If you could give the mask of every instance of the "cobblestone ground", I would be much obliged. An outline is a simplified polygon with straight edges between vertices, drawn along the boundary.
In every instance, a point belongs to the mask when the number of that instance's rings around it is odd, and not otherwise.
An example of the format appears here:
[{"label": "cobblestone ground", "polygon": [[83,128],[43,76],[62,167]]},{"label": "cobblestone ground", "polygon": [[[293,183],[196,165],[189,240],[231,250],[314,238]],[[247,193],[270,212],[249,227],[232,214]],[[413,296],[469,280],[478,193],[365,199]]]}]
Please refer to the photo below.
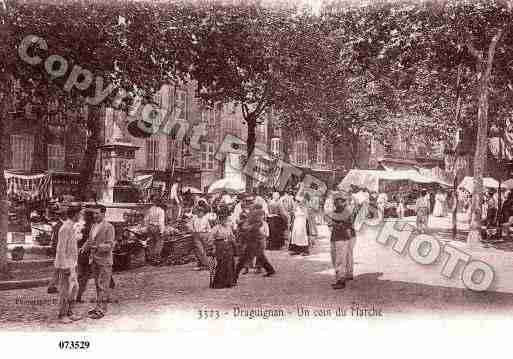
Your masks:
[{"label": "cobblestone ground", "polygon": [[[425,275],[425,268],[419,265],[408,263],[408,258],[398,261],[391,249],[377,247],[374,233],[367,233],[358,238],[355,256],[355,279],[343,290],[335,291],[330,287],[333,277],[329,256],[329,243],[326,236],[321,237],[309,257],[291,256],[285,251],[268,251],[268,256],[277,270],[277,276],[266,278],[252,273],[242,276],[237,287],[229,289],[208,289],[209,272],[195,272],[192,265],[165,267],[147,267],[115,274],[117,286],[113,293],[113,301],[106,317],[97,321],[87,318],[69,325],[62,325],[56,321],[57,306],[55,302],[57,297],[46,293],[46,288],[39,288],[0,292],[0,328],[11,330],[52,331],[113,330],[117,331],[140,330],[170,330],[182,325],[176,323],[200,323],[199,310],[218,310],[220,319],[210,318],[234,326],[239,318],[234,316],[234,307],[253,309],[261,308],[284,311],[286,320],[298,319],[298,306],[309,309],[311,317],[317,309],[330,309],[333,313],[338,308],[350,308],[355,303],[362,308],[376,308],[384,315],[380,318],[409,318],[422,316],[440,318],[452,318],[465,315],[488,318],[492,315],[513,315],[513,295],[507,293],[489,292],[481,293],[458,288],[459,284],[436,282],[434,273],[427,275],[428,280],[417,280]],[[91,281],[84,299],[94,299],[94,285]],[[78,305],[76,312],[85,314],[92,303]],[[189,325],[188,329],[193,330],[194,325]],[[36,298],[40,303],[31,303]]]}]

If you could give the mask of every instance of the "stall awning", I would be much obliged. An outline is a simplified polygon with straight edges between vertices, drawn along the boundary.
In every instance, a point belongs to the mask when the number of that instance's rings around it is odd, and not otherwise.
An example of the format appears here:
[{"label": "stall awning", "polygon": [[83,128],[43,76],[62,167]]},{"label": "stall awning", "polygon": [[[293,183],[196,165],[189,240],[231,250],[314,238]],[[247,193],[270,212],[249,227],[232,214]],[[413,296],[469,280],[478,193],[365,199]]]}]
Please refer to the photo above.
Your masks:
[{"label": "stall awning", "polygon": [[448,186],[448,184],[438,179],[421,175],[421,174],[414,170],[396,171],[363,170],[351,170],[337,187],[341,190],[348,191],[352,185],[356,186],[360,188],[365,188],[371,191],[379,192],[379,181],[404,181],[424,184],[433,183],[437,183]]},{"label": "stall awning", "polygon": [[[467,190],[468,192],[472,193],[474,188],[474,178],[472,177],[466,176],[459,185],[458,188],[463,188]],[[499,182],[496,180],[490,177],[487,177],[483,178],[483,187],[487,188],[491,188],[495,189],[499,187]]]},{"label": "stall awning", "polygon": [[7,183],[7,194],[11,196],[17,196],[25,200],[42,200],[50,198],[52,190],[51,175],[46,173],[38,174],[20,174],[7,171],[4,171],[4,177]]}]

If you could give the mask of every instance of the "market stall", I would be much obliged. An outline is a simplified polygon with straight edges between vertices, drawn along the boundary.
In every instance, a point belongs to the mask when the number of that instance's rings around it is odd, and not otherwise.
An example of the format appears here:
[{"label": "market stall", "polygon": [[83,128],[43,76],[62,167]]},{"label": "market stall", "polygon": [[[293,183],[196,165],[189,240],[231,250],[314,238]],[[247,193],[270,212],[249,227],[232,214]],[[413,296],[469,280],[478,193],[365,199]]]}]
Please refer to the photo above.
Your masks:
[{"label": "market stall", "polygon": [[388,197],[388,202],[385,209],[385,217],[392,217],[396,215],[396,210],[400,196],[405,198],[406,206],[406,216],[414,214],[414,205],[416,198],[416,194],[421,188],[432,187],[437,187],[448,188],[449,184],[437,178],[430,176],[423,175],[414,170],[395,170],[391,171],[383,170],[359,170],[355,169],[350,171],[338,186],[339,190],[348,191],[355,187],[377,193],[386,193]]},{"label": "market stall", "polygon": [[30,215],[35,210],[41,210],[46,202],[51,198],[51,179],[50,175],[44,173],[36,174],[30,174],[5,171],[4,176],[7,187],[7,195],[10,202],[9,213],[9,232],[26,232],[30,230]]},{"label": "market stall", "polygon": [[429,184],[437,184],[443,187],[447,187],[450,185],[441,180],[423,175],[414,170],[391,171],[377,170],[364,170],[352,169],[346,176],[338,186],[339,190],[349,191],[351,186],[366,189],[372,192],[376,192],[387,193],[399,191],[408,191]]},{"label": "market stall", "polygon": [[[470,193],[472,193],[474,188],[474,178],[472,177],[466,176],[459,185],[458,188],[461,188],[466,190]],[[499,186],[499,182],[493,178],[489,177],[484,177],[483,180],[483,187],[490,189],[497,189]],[[505,188],[504,184],[502,187]]]},{"label": "market stall", "polygon": [[38,200],[49,199],[51,196],[51,176],[48,174],[35,174],[31,175],[25,174],[21,174],[5,171],[4,175],[7,185],[7,193],[10,198],[14,198],[22,200]]}]

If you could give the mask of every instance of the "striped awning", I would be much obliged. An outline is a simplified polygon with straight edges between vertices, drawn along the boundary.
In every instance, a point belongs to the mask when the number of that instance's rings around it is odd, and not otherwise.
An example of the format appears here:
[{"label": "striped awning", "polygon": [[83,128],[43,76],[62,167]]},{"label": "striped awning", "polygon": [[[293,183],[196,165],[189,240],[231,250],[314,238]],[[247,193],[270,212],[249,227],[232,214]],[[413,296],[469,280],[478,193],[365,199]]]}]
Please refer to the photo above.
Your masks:
[{"label": "striped awning", "polygon": [[24,174],[18,174],[6,171],[3,173],[7,183],[7,193],[12,196],[15,195],[19,196],[23,199],[28,200],[43,200],[51,198],[52,192],[52,182],[50,174],[38,174],[34,175]]}]

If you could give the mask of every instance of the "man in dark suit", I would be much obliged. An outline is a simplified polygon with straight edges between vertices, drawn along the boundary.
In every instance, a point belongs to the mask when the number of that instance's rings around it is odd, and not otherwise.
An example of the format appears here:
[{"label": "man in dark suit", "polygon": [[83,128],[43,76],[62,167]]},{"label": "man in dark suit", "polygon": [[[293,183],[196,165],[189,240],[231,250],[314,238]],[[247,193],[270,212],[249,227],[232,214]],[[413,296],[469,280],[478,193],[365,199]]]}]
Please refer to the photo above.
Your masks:
[{"label": "man in dark suit", "polygon": [[89,311],[89,316],[94,319],[99,319],[103,317],[107,310],[107,303],[109,299],[109,285],[111,281],[113,260],[113,251],[115,243],[115,231],[113,225],[105,220],[106,207],[100,205],[96,205],[92,207],[95,222],[91,230],[89,238],[79,251],[82,253],[90,251],[90,259],[92,276],[95,280],[97,294],[96,307]]}]

